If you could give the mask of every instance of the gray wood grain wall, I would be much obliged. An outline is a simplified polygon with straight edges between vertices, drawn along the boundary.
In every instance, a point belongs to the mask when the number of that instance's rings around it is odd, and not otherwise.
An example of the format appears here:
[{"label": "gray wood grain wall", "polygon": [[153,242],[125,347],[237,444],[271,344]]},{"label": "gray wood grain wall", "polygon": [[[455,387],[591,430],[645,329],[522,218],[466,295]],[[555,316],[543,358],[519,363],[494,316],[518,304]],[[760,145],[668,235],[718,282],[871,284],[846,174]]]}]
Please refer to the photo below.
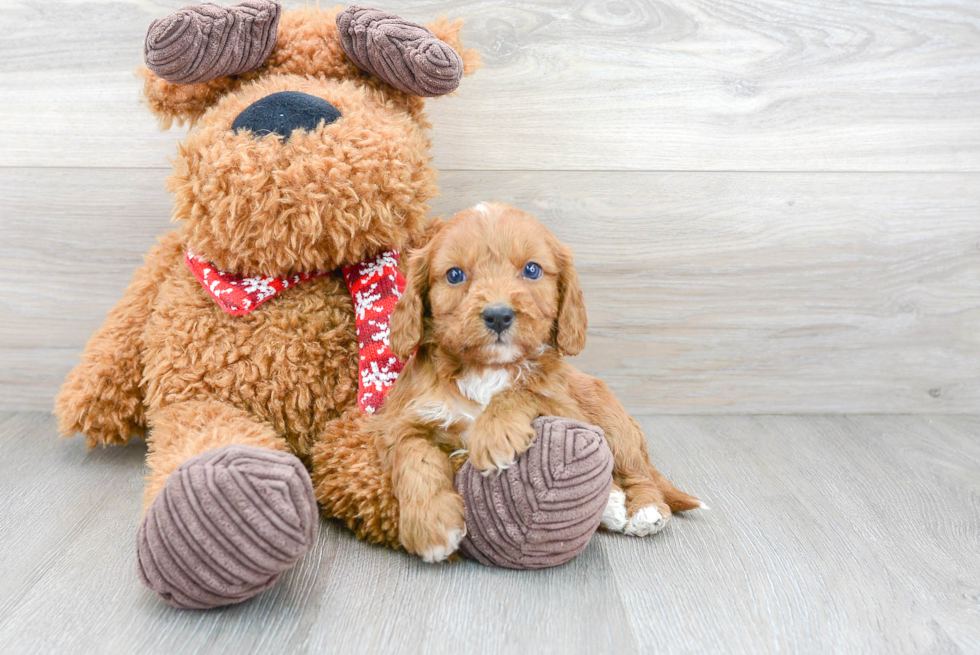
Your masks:
[{"label": "gray wood grain wall", "polygon": [[[443,172],[436,211],[447,214],[486,198],[513,202],[535,213],[576,250],[591,315],[590,344],[577,363],[608,381],[634,412],[966,412],[980,410],[980,6],[973,0],[806,3],[768,1],[592,0],[573,2],[378,1],[386,8],[423,21],[443,13],[467,18],[466,42],[483,50],[486,66],[453,97],[431,101],[436,164]],[[48,409],[61,379],[126,284],[141,255],[168,226],[169,202],[162,185],[182,130],[161,133],[140,101],[133,71],[140,62],[142,37],[149,22],[184,3],[179,0],[1,0],[0,5],[0,234],[0,409]]]}]

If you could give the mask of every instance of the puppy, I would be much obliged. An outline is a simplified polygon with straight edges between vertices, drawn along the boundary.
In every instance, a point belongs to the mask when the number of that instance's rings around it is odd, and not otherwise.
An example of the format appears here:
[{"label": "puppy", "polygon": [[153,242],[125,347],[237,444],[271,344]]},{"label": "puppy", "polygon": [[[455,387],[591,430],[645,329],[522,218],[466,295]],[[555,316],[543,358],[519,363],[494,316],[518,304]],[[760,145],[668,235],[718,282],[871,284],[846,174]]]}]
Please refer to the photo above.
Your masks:
[{"label": "puppy", "polygon": [[430,563],[443,560],[453,553],[465,534],[463,501],[453,487],[455,454],[467,452],[471,465],[488,474],[507,468],[528,448],[535,433],[530,423],[540,415],[555,415],[579,420],[602,427],[614,458],[614,484],[602,523],[606,529],[642,537],[661,530],[673,513],[703,506],[698,499],[676,489],[650,462],[641,429],[603,383],[574,369],[562,358],[579,353],[586,343],[587,316],[571,252],[529,214],[501,203],[483,203],[456,215],[438,228],[430,242],[407,258],[407,286],[391,317],[390,342],[393,352],[407,364],[387,397],[383,410],[368,420],[386,466],[390,467],[394,494],[399,503],[399,532],[402,546]]}]

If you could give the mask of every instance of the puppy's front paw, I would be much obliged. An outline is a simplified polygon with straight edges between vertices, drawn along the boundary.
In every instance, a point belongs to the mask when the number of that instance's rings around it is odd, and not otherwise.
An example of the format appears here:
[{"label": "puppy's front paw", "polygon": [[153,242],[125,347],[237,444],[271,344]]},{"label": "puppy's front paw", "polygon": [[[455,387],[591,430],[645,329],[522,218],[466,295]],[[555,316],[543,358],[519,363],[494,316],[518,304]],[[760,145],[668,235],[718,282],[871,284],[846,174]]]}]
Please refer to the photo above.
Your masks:
[{"label": "puppy's front paw", "polygon": [[461,496],[455,492],[444,491],[425,502],[417,502],[403,505],[400,509],[399,524],[399,537],[402,545],[408,552],[420,556],[425,562],[434,563],[443,561],[456,551],[466,533],[465,524],[465,513]]},{"label": "puppy's front paw", "polygon": [[460,543],[466,534],[465,525],[461,528],[455,528],[445,535],[445,545],[436,545],[421,551],[418,554],[426,563],[437,563],[445,560],[458,549]]},{"label": "puppy's front paw", "polygon": [[530,446],[535,435],[534,429],[530,424],[499,421],[488,421],[482,423],[478,421],[471,430],[467,440],[467,447],[469,454],[469,461],[473,467],[485,474],[497,473],[512,466],[517,456],[525,452]]}]

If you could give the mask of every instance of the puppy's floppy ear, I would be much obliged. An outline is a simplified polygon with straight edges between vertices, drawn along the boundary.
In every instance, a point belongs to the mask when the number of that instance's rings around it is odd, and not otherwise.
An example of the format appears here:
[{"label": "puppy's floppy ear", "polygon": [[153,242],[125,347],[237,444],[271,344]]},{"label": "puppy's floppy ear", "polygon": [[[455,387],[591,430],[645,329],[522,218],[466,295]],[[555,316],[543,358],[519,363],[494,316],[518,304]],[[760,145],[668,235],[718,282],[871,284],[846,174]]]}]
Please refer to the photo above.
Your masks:
[{"label": "puppy's floppy ear", "polygon": [[406,262],[406,289],[393,310],[390,321],[390,344],[392,352],[402,361],[406,361],[420,344],[424,336],[424,319],[428,301],[430,266],[429,259],[433,241],[425,246],[410,253]]},{"label": "puppy's floppy ear", "polygon": [[559,243],[556,247],[557,260],[560,267],[558,283],[559,296],[557,317],[554,330],[554,345],[560,353],[566,355],[576,355],[586,346],[587,314],[578,276],[574,268],[571,249]]}]

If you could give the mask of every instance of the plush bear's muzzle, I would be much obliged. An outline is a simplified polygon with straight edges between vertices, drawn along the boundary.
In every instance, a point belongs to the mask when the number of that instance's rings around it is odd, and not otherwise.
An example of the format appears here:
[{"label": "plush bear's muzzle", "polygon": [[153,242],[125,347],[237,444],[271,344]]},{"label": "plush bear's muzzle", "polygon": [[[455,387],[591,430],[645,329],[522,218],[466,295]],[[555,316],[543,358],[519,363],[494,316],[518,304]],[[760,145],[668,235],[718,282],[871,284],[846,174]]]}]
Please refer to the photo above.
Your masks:
[{"label": "plush bear's muzzle", "polygon": [[260,137],[270,134],[277,134],[288,139],[296,128],[306,131],[316,130],[320,125],[330,125],[341,118],[341,113],[335,106],[320,97],[296,91],[284,91],[268,95],[254,102],[239,113],[232,124],[232,131],[248,130],[254,137]]}]

